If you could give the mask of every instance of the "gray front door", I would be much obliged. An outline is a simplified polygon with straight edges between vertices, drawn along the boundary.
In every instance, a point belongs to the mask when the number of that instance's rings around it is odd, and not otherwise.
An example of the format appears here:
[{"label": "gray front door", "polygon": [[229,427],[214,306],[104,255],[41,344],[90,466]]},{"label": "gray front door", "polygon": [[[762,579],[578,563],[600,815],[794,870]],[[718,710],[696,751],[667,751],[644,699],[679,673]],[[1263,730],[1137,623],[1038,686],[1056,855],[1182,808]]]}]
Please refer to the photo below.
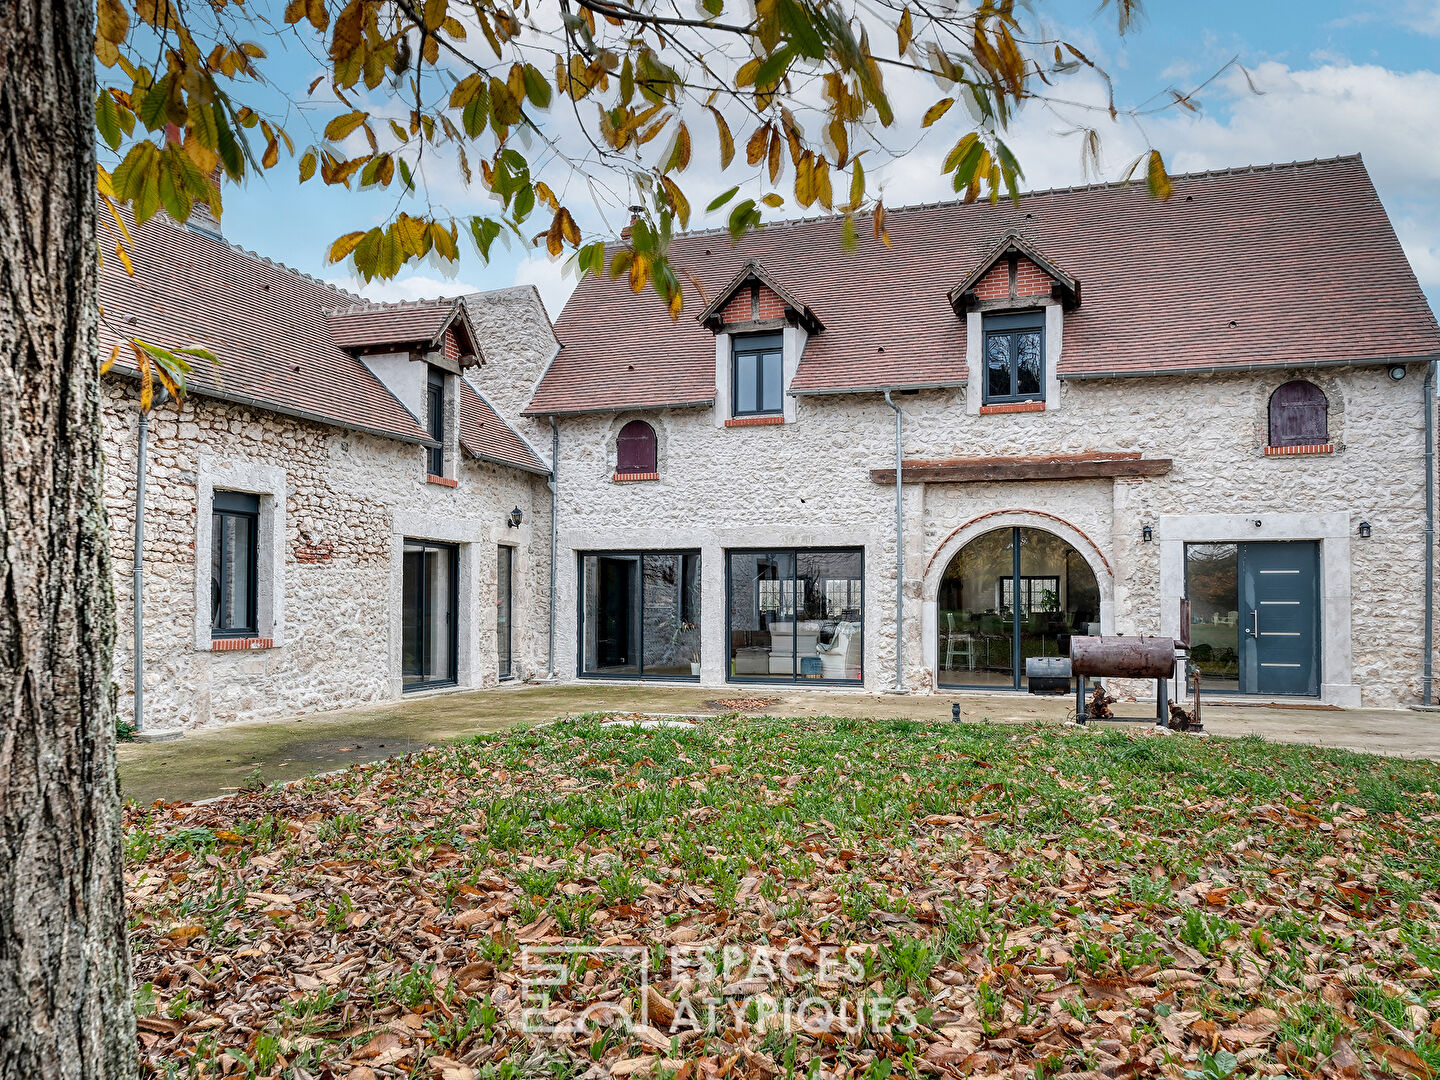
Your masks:
[{"label": "gray front door", "polygon": [[1319,696],[1320,683],[1319,545],[1311,541],[1245,543],[1239,544],[1240,690],[1247,693]]}]

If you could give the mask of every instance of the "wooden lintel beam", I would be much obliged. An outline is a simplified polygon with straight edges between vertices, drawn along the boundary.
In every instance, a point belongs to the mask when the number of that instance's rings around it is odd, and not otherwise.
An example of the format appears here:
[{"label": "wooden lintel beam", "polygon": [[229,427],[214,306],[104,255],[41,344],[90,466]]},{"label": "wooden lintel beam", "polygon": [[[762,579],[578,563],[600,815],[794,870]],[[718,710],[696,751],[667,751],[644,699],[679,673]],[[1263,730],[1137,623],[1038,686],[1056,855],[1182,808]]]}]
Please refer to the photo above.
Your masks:
[{"label": "wooden lintel beam", "polygon": [[[1166,475],[1172,467],[1172,459],[1122,458],[1086,461],[1081,460],[996,462],[906,467],[902,473],[906,483],[968,483],[1013,482],[1145,477]],[[872,481],[877,484],[895,484],[895,469],[876,469],[871,471]]]}]

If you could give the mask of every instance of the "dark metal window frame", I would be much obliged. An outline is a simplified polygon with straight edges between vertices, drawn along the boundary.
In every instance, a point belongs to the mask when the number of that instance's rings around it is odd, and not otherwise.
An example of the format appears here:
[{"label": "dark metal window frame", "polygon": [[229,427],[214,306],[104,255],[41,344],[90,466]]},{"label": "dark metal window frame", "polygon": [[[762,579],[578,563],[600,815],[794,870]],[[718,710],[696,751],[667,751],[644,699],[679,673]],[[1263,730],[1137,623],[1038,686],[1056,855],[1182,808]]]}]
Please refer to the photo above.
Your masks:
[{"label": "dark metal window frame", "polygon": [[445,430],[444,419],[445,373],[438,368],[428,367],[426,389],[427,423],[429,433],[439,445],[432,447],[426,447],[426,463],[428,474],[443,477]]},{"label": "dark metal window frame", "polygon": [[498,564],[503,557],[507,564],[506,583],[508,587],[505,599],[507,608],[505,663],[503,667],[497,663],[498,677],[501,681],[513,680],[514,676],[514,576],[516,547],[500,543],[497,547],[497,614],[501,598],[498,594],[499,581]]},{"label": "dark metal window frame", "polygon": [[[997,404],[1045,400],[1046,371],[1045,366],[1045,308],[1037,311],[988,316],[984,317],[981,363],[982,398],[983,404]],[[1040,340],[1041,369],[1039,375],[1039,390],[1035,393],[1019,393],[1018,388],[1018,364],[1017,341],[1023,334],[1038,333]],[[1008,362],[1011,392],[1004,395],[991,394],[989,386],[989,342],[995,338],[1005,338],[1008,343]]]},{"label": "dark metal window frame", "polygon": [[[700,548],[666,548],[662,549],[597,549],[577,551],[577,641],[576,672],[577,678],[619,681],[682,682],[699,682],[699,675],[645,674],[643,608],[644,573],[643,560],[646,556],[679,556],[681,580],[679,587],[681,598],[678,614],[683,617],[684,571],[689,557],[695,558],[697,576],[704,574]],[[636,558],[638,565],[637,579],[641,593],[641,616],[638,638],[637,674],[621,673],[588,672],[584,670],[585,594],[585,559],[591,557]],[[694,620],[703,643],[704,623],[698,618]],[[703,615],[703,597],[700,611]],[[703,594],[703,576],[701,584]]]},{"label": "dark metal window frame", "polygon": [[[831,547],[770,547],[730,548],[724,550],[725,574],[724,607],[725,613],[726,682],[736,684],[847,687],[863,686],[863,675],[865,664],[865,628],[868,615],[865,599],[865,579],[866,553],[863,546],[835,546]],[[734,674],[732,655],[732,606],[733,582],[732,555],[790,555],[793,560],[794,570],[789,580],[793,583],[796,612],[792,618],[798,625],[800,596],[799,587],[799,556],[814,554],[856,554],[860,554],[860,573],[861,591],[860,669],[862,676],[860,680],[813,678],[801,678],[799,672],[799,652],[792,644],[792,674],[787,681],[784,676],[742,676]]]},{"label": "dark metal window frame", "polygon": [[[223,518],[232,518],[247,521],[250,535],[250,554],[246,568],[248,609],[254,626],[224,628],[215,626],[212,618],[211,637],[215,639],[258,636],[259,499],[256,495],[237,492],[217,491],[212,494],[212,547],[218,541],[221,546],[221,561],[223,566],[228,542]],[[218,583],[220,607],[224,611],[228,589],[223,579]],[[212,590],[217,587],[212,571]]]},{"label": "dark metal window frame", "polygon": [[[732,339],[731,360],[731,414],[735,417],[782,415],[784,410],[784,363],[783,334],[738,335]],[[772,409],[758,408],[754,410],[742,410],[738,407],[739,397],[739,360],[741,356],[754,356],[759,357],[772,353],[776,354],[777,376],[779,384],[779,407]],[[756,371],[755,399],[758,404],[764,404],[765,364],[757,360]]]},{"label": "dark metal window frame", "polygon": [[[402,693],[458,686],[459,556],[459,545],[451,542],[438,541],[416,537],[404,537],[402,541],[402,560],[404,543],[410,543],[448,552],[450,560],[449,605],[450,610],[448,643],[450,678],[405,684],[404,679],[402,645]],[[417,618],[424,618],[424,613],[417,613]],[[403,565],[402,561],[402,594],[403,590]],[[403,597],[401,617],[403,625]],[[402,640],[404,632],[402,624]]]}]

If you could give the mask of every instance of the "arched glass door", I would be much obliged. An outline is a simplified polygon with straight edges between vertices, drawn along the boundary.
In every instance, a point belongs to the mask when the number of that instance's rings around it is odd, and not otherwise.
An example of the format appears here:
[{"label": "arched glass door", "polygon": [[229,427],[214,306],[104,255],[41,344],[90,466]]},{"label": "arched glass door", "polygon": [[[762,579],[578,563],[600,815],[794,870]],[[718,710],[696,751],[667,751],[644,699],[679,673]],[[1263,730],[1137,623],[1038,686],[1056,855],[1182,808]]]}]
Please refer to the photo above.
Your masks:
[{"label": "arched glass door", "polygon": [[1099,632],[1099,590],[1095,575],[1079,552],[1059,537],[1039,529],[1012,527],[985,533],[962,548],[947,567],[938,590],[938,681],[941,686],[1014,689],[1025,687],[1025,659],[1035,656],[1068,656],[1071,636]]}]

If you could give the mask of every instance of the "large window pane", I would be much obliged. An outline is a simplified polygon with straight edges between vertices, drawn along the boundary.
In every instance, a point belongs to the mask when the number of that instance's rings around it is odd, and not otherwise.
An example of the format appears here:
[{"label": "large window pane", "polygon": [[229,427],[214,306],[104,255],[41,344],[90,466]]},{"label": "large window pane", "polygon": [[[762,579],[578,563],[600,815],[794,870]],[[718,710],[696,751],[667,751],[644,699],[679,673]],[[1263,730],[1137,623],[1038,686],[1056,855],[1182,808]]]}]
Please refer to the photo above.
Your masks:
[{"label": "large window pane", "polygon": [[796,635],[799,675],[803,678],[823,678],[829,680],[859,681],[862,676],[863,617],[862,613],[863,559],[859,551],[812,552],[802,551],[797,554],[797,572],[800,584],[801,606]]},{"label": "large window pane", "polygon": [[584,591],[582,631],[582,671],[589,674],[638,675],[640,670],[639,555],[587,555],[582,560]]},{"label": "large window pane", "polygon": [[452,683],[456,680],[454,627],[457,550],[454,546],[407,539],[404,546],[402,576],[402,682],[406,689]]},{"label": "large window pane", "polygon": [[758,393],[757,367],[760,359],[759,354],[749,353],[737,353],[735,357],[735,395],[734,412],[738,414],[760,412]]},{"label": "large window pane", "polygon": [[1003,334],[989,334],[986,341],[987,397],[1007,397],[1011,395],[1011,373],[1010,340],[1008,336]]},{"label": "large window pane", "polygon": [[1010,605],[1019,621],[1021,668],[1021,686],[1025,685],[1024,661],[1036,656],[1069,656],[1071,636],[1096,628],[1099,620],[1099,590],[1094,574],[1085,559],[1067,542],[1055,535],[1038,529],[1022,528],[1017,530],[1020,549],[1019,606]]},{"label": "large window pane", "polygon": [[697,675],[700,658],[700,560],[698,552],[592,553],[582,556],[581,674],[666,678],[690,678]]},{"label": "large window pane", "polygon": [[736,551],[728,554],[727,599],[730,634],[730,677],[744,679],[861,681],[863,673],[863,554],[858,550]]},{"label": "large window pane", "polygon": [[1039,396],[1042,391],[1042,375],[1041,336],[1039,332],[1025,332],[1014,335],[1016,358],[1016,393],[1023,396],[1028,395]]},{"label": "large window pane", "polygon": [[993,685],[1009,687],[1014,686],[1013,643],[1013,598],[1005,585],[1013,583],[1014,552],[1012,528],[985,533],[964,547],[953,559],[943,575],[938,596],[940,647],[938,657],[941,683],[959,685]]},{"label": "large window pane", "polygon": [[256,631],[254,604],[256,561],[256,517],[250,514],[217,512],[212,515],[212,576],[211,599],[212,630],[221,636],[241,634]]},{"label": "large window pane", "polygon": [[761,358],[762,367],[761,372],[762,397],[761,410],[768,413],[777,413],[783,411],[782,394],[783,375],[781,354],[777,351],[764,354]]},{"label": "large window pane", "polygon": [[1238,606],[1238,546],[1232,543],[1186,544],[1186,594],[1190,601],[1191,618],[1189,659],[1202,672],[1204,689],[1238,692],[1240,625]]},{"label": "large window pane", "polygon": [[733,552],[729,554],[728,595],[727,599],[730,633],[730,672],[733,677],[792,679],[794,674],[795,559],[791,552]]},{"label": "large window pane", "polygon": [[513,638],[512,615],[513,603],[512,584],[513,548],[499,545],[497,559],[497,669],[500,678],[510,678],[513,673]]}]

